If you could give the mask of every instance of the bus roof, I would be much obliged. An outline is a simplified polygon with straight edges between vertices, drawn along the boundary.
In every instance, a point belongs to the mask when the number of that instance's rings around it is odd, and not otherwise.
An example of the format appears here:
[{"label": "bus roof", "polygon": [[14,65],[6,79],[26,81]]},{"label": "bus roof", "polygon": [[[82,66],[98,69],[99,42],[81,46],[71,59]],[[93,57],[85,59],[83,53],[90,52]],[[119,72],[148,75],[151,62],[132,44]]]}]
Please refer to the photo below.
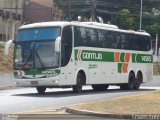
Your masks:
[{"label": "bus roof", "polygon": [[46,22],[34,23],[21,26],[19,29],[23,29],[32,28],[45,27],[59,26],[71,25],[70,24],[70,22],[66,22],[62,21],[64,22],[58,21],[54,22]]},{"label": "bus roof", "polygon": [[94,28],[103,29],[107,30],[120,32],[133,34],[137,34],[150,36],[150,34],[144,31],[140,31],[128,30],[119,29],[116,25],[107,24],[95,22],[81,22],[75,21],[71,22],[61,21],[53,21],[51,22],[46,22],[34,23],[21,26],[19,29],[35,28],[42,27],[47,27],[58,26],[62,27],[68,25],[80,26]]}]

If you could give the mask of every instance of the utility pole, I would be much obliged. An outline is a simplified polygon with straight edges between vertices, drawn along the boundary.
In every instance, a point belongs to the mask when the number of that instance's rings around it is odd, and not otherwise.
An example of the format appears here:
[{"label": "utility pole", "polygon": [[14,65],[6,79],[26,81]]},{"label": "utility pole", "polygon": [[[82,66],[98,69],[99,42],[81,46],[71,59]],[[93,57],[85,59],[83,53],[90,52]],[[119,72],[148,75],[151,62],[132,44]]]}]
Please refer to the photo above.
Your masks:
[{"label": "utility pole", "polygon": [[17,18],[18,21],[18,0],[16,0],[15,3],[15,9],[16,7],[15,11]]},{"label": "utility pole", "polygon": [[140,30],[142,30],[142,18],[143,6],[143,0],[141,0],[141,4],[140,11]]},{"label": "utility pole", "polygon": [[96,19],[96,17],[95,19],[96,15],[96,4],[95,0],[92,0],[92,21],[94,21],[95,23]]},{"label": "utility pole", "polygon": [[158,34],[156,34],[156,42],[155,51],[155,55],[158,56]]},{"label": "utility pole", "polygon": [[69,21],[71,21],[71,11],[72,1],[70,0],[69,3],[70,1],[69,6]]}]

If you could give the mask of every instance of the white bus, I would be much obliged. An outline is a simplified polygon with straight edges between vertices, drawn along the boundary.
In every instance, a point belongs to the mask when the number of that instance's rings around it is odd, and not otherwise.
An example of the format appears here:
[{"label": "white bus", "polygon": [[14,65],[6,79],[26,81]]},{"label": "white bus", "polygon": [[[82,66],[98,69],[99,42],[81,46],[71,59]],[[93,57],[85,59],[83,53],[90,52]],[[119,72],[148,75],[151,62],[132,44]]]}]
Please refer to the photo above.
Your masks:
[{"label": "white bus", "polygon": [[128,30],[123,30],[114,25],[110,25],[106,24],[91,22],[45,22],[43,23],[37,23],[25,25],[19,28],[16,40],[11,40],[6,43],[5,51],[7,52],[10,45],[14,42],[14,75],[17,86],[30,87],[36,87],[39,94],[44,94],[46,89],[47,88],[51,88],[60,87],[64,88],[68,87],[72,87],[74,92],[78,93],[82,91],[82,85],[91,85],[94,90],[99,91],[106,90],[109,85],[115,85],[120,86],[121,89],[130,90],[139,89],[141,83],[143,83],[152,80],[153,68],[153,61],[151,43],[150,35],[145,32],[140,32]]}]

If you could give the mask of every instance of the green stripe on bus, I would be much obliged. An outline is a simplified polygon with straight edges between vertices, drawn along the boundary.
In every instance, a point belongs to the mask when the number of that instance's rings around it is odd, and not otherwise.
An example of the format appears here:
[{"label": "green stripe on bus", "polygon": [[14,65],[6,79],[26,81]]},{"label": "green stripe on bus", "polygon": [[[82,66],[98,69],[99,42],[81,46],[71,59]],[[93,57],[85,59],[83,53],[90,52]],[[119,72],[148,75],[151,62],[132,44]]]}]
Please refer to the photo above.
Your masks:
[{"label": "green stripe on bus", "polygon": [[[38,70],[34,69],[36,70],[23,70],[22,72],[26,75],[42,75],[55,74],[60,74],[60,69],[50,69],[42,70]],[[14,75],[17,76],[19,71],[22,71],[20,70],[14,70]]]},{"label": "green stripe on bus", "polygon": [[152,55],[144,54],[132,54],[132,62],[135,63],[152,63],[153,61],[153,56]]},{"label": "green stripe on bus", "polygon": [[125,53],[121,53],[120,57],[120,61],[123,62],[125,62]]},{"label": "green stripe on bus", "polygon": [[136,61],[136,54],[132,54],[132,62],[135,63]]},{"label": "green stripe on bus", "polygon": [[118,73],[121,73],[122,71],[122,63],[118,63]]},{"label": "green stripe on bus", "polygon": [[[92,61],[107,62],[115,62],[115,52],[98,51],[86,50],[85,50],[75,49],[74,52],[74,56],[76,61]],[[131,53],[131,58],[132,56],[131,62],[134,63],[151,63],[153,62],[153,58],[151,54],[139,54]],[[125,61],[125,56],[126,52],[125,54],[124,52],[120,54],[120,62],[124,63]]]},{"label": "green stripe on bus", "polygon": [[82,52],[78,52],[81,50],[75,50],[75,55],[74,53],[75,57],[75,60],[89,61],[93,61],[108,62],[114,62],[114,52],[110,52],[98,51],[82,50]]}]

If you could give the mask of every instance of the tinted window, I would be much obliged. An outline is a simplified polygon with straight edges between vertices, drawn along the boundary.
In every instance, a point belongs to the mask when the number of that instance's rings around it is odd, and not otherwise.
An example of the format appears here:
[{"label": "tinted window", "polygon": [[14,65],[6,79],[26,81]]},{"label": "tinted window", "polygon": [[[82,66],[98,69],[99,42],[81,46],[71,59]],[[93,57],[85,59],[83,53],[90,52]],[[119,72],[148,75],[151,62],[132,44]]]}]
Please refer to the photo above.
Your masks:
[{"label": "tinted window", "polygon": [[132,34],[131,36],[130,34],[130,39],[128,39],[128,46],[129,50],[136,50],[145,51],[149,51],[151,48],[151,44],[150,37],[148,36],[138,35]]},{"label": "tinted window", "polygon": [[132,50],[149,51],[151,48],[151,44],[150,37],[148,36],[133,34],[124,33],[115,31],[101,30],[89,28],[81,27],[74,27],[74,33],[75,47],[80,46],[98,47],[104,48],[119,49]]},{"label": "tinted window", "polygon": [[63,66],[67,65],[70,59],[72,51],[72,27],[70,26],[65,26],[63,29],[62,33],[62,37],[61,50],[62,48],[61,53],[61,65]]},{"label": "tinted window", "polygon": [[74,33],[75,39],[74,37],[75,43],[75,47],[80,46],[96,47],[99,47],[99,43],[97,31],[96,29],[81,27],[74,27]]}]

